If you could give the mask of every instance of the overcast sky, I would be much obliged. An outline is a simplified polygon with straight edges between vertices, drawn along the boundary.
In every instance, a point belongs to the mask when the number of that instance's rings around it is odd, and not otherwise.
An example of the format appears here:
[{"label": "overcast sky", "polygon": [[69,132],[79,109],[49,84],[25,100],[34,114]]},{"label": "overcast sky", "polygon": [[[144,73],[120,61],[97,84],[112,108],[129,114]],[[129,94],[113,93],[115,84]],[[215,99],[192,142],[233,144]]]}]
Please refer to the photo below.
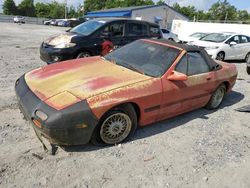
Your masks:
[{"label": "overcast sky", "polygon": [[[176,2],[180,4],[182,6],[189,6],[187,5],[195,6],[197,9],[202,10],[208,10],[211,6],[214,3],[218,1],[216,0],[165,0],[166,3],[170,5],[172,5]],[[247,10],[250,14],[250,0],[227,0],[238,9],[243,10]],[[67,1],[69,5],[73,5],[77,7],[78,5],[83,3],[83,0],[67,0]],[[42,2],[52,2],[52,0],[34,0],[35,2],[35,3],[39,1]],[[13,0],[17,3],[15,4],[18,4],[23,0]],[[55,1],[61,2],[65,2],[65,0],[57,0]],[[4,1],[5,0],[0,0],[0,6]],[[156,2],[159,0],[154,0],[152,1]]]}]

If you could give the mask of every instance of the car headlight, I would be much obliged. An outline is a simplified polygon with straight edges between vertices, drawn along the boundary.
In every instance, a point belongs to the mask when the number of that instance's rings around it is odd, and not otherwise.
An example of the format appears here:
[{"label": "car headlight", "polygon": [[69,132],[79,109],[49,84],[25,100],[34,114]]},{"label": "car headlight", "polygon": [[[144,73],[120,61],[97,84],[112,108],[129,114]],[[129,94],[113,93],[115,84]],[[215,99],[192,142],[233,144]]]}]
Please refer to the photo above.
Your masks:
[{"label": "car headlight", "polygon": [[206,47],[205,50],[209,50],[218,49],[220,47],[216,46],[212,46],[210,47]]},{"label": "car headlight", "polygon": [[73,47],[77,44],[73,43],[62,43],[57,45],[56,44],[55,48],[68,48]]}]

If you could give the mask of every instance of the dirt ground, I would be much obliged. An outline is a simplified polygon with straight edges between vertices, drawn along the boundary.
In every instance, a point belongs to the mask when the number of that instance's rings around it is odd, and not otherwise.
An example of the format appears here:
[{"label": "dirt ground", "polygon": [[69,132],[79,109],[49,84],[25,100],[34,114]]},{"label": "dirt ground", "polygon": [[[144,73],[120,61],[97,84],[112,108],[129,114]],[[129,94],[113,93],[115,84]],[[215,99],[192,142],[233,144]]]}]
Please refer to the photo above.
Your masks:
[{"label": "dirt ground", "polygon": [[43,152],[42,147],[30,125],[23,119],[17,106],[14,89],[15,79],[30,70],[46,64],[39,59],[39,46],[44,39],[51,35],[62,32],[67,29],[47,26],[29,25],[21,25],[9,23],[0,23],[0,135],[0,187],[76,187],[86,188],[105,187],[181,187],[189,187],[196,188],[207,187],[224,188],[228,187],[237,188],[250,187],[250,114],[234,111],[239,107],[250,104],[250,77],[246,72],[246,64],[239,62],[230,62],[236,64],[239,73],[237,82],[232,92],[228,93],[220,109],[213,111],[201,109],[139,129],[131,140],[121,145],[101,148],[90,145],[71,147],[64,150],[60,148],[54,157]]}]

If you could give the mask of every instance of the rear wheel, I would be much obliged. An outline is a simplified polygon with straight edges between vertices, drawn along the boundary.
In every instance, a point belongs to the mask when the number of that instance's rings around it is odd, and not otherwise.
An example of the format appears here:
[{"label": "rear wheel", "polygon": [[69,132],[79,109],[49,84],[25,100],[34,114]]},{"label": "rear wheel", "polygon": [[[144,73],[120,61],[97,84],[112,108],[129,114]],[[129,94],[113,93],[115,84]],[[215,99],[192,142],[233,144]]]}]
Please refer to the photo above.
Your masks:
[{"label": "rear wheel", "polygon": [[78,54],[77,57],[77,58],[81,58],[90,57],[91,56],[89,52],[82,52]]},{"label": "rear wheel", "polygon": [[250,67],[247,66],[246,70],[249,75],[250,75]]},{"label": "rear wheel", "polygon": [[250,58],[250,52],[248,52],[245,57],[245,62],[248,62]]},{"label": "rear wheel", "polygon": [[225,57],[225,53],[223,52],[219,52],[216,57],[217,60],[224,61]]},{"label": "rear wheel", "polygon": [[120,143],[124,141],[131,136],[132,136],[137,127],[137,116],[135,111],[132,105],[128,104],[129,105],[123,105],[114,109],[111,110],[107,113],[101,119],[92,136],[91,142],[95,145],[112,145]]},{"label": "rear wheel", "polygon": [[220,105],[221,104],[226,92],[226,88],[225,84],[221,84],[212,95],[207,105],[206,106],[207,109],[215,109],[219,107]]}]

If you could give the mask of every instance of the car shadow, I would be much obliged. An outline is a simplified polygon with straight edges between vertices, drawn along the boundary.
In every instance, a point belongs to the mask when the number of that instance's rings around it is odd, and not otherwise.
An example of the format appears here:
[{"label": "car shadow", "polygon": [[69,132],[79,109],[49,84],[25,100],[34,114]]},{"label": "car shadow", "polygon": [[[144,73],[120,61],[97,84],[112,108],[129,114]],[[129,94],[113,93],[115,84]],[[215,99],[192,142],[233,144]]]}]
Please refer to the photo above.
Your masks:
[{"label": "car shadow", "polygon": [[225,60],[225,62],[230,63],[238,63],[236,64],[246,63],[246,61],[242,60]]},{"label": "car shadow", "polygon": [[[207,115],[211,114],[212,113],[216,113],[216,111],[235,104],[239,102],[243,99],[244,99],[244,95],[240,93],[235,91],[231,91],[231,92],[227,94],[222,104],[219,109],[215,110],[208,110],[204,108],[198,109],[172,118],[155,123],[152,124],[144,127],[138,128],[134,135],[131,139],[126,142],[128,142],[141,139],[155,135],[172,129],[181,126],[185,126],[186,123],[194,119],[200,118],[203,119],[209,119]],[[90,145],[92,144],[86,144],[86,145],[62,147],[62,149],[66,151],[67,152],[83,152],[96,150],[103,149],[109,147],[113,147],[111,146],[101,147]]]}]

